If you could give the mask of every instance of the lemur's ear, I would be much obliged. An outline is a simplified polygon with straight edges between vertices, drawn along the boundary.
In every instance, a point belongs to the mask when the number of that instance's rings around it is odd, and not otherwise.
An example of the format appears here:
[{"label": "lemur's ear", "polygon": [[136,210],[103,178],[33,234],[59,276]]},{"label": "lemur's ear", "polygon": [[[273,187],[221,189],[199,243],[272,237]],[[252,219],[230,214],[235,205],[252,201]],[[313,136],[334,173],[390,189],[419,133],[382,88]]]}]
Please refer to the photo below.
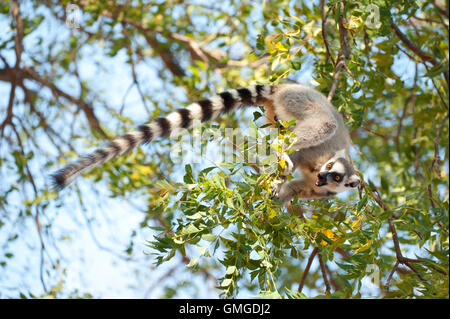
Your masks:
[{"label": "lemur's ear", "polygon": [[354,188],[357,187],[360,183],[361,181],[359,176],[355,174],[354,174],[350,176],[346,185],[344,185],[350,187]]},{"label": "lemur's ear", "polygon": [[346,158],[346,150],[344,149],[342,149],[340,150],[335,153],[335,157],[338,158]]}]

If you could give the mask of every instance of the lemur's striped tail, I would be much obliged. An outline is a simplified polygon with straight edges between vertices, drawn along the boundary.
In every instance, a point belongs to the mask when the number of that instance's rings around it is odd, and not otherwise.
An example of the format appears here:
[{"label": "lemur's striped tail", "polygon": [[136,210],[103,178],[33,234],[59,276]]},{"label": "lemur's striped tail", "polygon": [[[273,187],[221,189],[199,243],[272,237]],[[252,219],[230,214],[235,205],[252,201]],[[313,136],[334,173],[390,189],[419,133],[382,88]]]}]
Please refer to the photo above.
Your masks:
[{"label": "lemur's striped tail", "polygon": [[269,85],[255,85],[244,88],[236,89],[221,93],[208,99],[205,99],[192,104],[183,109],[179,109],[171,113],[166,117],[157,118],[148,124],[139,126],[136,131],[128,133],[113,140],[106,147],[98,149],[91,154],[81,157],[75,162],[67,165],[52,175],[52,180],[55,187],[60,190],[66,186],[77,176],[129,151],[142,144],[148,143],[160,136],[168,136],[174,130],[178,128],[191,128],[194,120],[207,121],[214,119],[220,114],[229,112],[241,106],[246,105],[253,106],[260,105],[265,101],[272,98],[274,87]]}]

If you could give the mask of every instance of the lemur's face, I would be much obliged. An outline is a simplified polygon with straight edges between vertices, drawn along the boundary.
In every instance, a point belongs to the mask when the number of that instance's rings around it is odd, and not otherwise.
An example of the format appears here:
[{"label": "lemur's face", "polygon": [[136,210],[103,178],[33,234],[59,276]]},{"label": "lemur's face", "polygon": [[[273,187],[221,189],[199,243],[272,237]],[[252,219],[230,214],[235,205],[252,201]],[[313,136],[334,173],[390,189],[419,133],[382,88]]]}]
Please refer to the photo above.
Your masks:
[{"label": "lemur's face", "polygon": [[343,154],[337,154],[323,165],[318,173],[316,182],[316,186],[324,188],[330,192],[334,193],[338,193],[343,192],[349,189],[357,187],[360,183],[360,179],[358,175],[354,171],[352,164],[347,160]]}]

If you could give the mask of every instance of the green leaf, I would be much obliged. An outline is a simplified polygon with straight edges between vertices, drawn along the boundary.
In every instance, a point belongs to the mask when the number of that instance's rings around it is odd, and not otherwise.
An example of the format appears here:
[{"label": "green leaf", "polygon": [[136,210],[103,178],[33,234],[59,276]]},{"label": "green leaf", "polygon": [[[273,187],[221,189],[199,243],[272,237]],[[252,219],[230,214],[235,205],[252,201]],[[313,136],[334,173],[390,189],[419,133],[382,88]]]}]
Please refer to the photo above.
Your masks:
[{"label": "green leaf", "polygon": [[231,275],[237,273],[237,269],[236,266],[229,266],[226,270],[226,275]]},{"label": "green leaf", "polygon": [[186,266],[186,267],[191,268],[192,268],[198,265],[198,263],[199,259],[196,257],[192,258],[191,259],[187,265]]},{"label": "green leaf", "polygon": [[233,282],[234,281],[230,278],[227,278],[223,280],[221,284],[221,287],[226,287],[230,286]]},{"label": "green leaf", "polygon": [[204,240],[211,242],[217,239],[217,235],[211,233],[209,234],[202,234],[201,238]]},{"label": "green leaf", "polygon": [[267,299],[280,299],[282,298],[278,292],[279,291],[262,291],[261,293],[256,296],[256,298]]},{"label": "green leaf", "polygon": [[182,235],[187,235],[196,233],[200,232],[200,231],[197,227],[192,224],[189,224],[187,227],[183,228],[182,233],[181,231]]},{"label": "green leaf", "polygon": [[186,165],[185,166],[185,171],[186,173],[183,179],[186,184],[194,184],[194,180],[192,174],[192,167],[188,164]]}]

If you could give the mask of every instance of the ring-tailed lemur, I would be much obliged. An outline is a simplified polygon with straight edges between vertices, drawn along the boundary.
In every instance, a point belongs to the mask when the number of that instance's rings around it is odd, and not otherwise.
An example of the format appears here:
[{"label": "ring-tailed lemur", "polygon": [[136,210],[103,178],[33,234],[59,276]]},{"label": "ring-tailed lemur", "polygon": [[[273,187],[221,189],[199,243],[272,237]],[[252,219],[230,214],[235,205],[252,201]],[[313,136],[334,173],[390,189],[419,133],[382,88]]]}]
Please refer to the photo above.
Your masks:
[{"label": "ring-tailed lemur", "polygon": [[194,120],[207,121],[212,120],[222,113],[226,113],[245,105],[252,106],[263,105],[268,119],[273,123],[277,120],[288,122],[295,118],[296,124],[288,129],[296,134],[297,140],[292,149],[297,150],[289,155],[283,153],[283,158],[286,163],[285,174],[291,174],[295,169],[299,169],[302,174],[302,178],[288,182],[277,181],[272,188],[274,196],[278,197],[284,205],[296,195],[304,199],[326,198],[359,185],[360,179],[356,172],[349,154],[350,137],[341,115],[322,94],[315,90],[298,84],[282,84],[280,85],[257,85],[231,90],[191,104],[185,108],[176,110],[165,117],[160,117],[147,124],[139,126],[136,131],[128,133],[115,139],[105,147],[97,150],[89,155],[82,157],[75,162],[66,166],[52,175],[53,182],[58,189],[65,187],[78,175],[125,153],[142,144],[146,144],[161,136],[168,136],[176,128],[190,128]]}]

